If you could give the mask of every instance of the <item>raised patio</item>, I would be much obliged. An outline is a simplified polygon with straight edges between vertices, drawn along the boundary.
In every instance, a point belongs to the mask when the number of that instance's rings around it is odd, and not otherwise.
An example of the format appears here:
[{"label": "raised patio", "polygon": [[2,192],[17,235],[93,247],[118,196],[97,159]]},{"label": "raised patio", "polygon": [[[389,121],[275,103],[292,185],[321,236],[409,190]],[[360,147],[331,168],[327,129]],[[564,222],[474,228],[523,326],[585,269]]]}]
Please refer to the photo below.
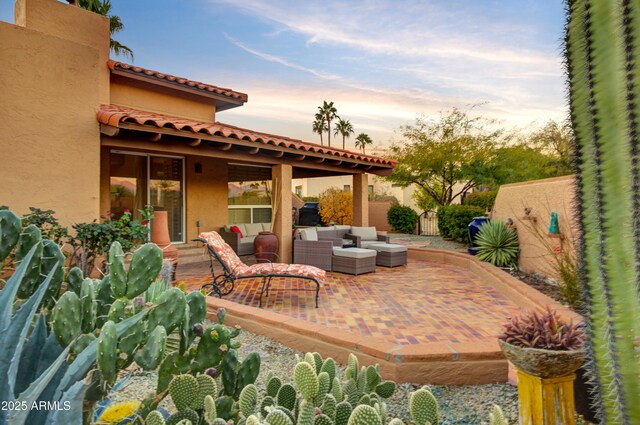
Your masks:
[{"label": "raised patio", "polygon": [[[441,384],[473,384],[506,381],[508,373],[507,363],[499,349],[496,339],[506,318],[514,314],[550,305],[569,318],[574,316],[569,310],[498,269],[467,255],[453,252],[411,248],[409,252],[410,261],[407,266],[390,269],[378,267],[376,272],[356,277],[339,273],[329,273],[320,294],[320,308],[314,308],[312,293],[288,290],[297,287],[304,289],[304,284],[293,279],[274,282],[263,309],[257,308],[260,288],[258,279],[242,281],[231,294],[223,299],[209,297],[209,310],[213,315],[218,307],[225,307],[229,313],[228,322],[271,337],[302,351],[316,351],[344,362],[349,352],[356,352],[367,363],[380,363],[385,374],[396,381]],[[208,262],[186,265],[178,269],[178,281],[185,281],[191,290],[209,282]]]}]

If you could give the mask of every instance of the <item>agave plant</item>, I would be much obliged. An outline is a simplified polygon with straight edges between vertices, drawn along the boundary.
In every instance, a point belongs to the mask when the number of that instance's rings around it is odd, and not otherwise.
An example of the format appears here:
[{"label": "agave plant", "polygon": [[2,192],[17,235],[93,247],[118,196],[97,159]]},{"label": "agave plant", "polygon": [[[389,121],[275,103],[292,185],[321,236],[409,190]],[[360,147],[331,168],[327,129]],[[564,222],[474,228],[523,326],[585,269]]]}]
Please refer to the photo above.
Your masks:
[{"label": "agave plant", "polygon": [[519,242],[516,232],[512,229],[508,228],[504,222],[498,221],[494,221],[483,224],[475,238],[475,247],[478,252],[477,256],[480,260],[488,262],[496,266],[501,267],[509,266],[515,263],[517,259],[519,251]]}]

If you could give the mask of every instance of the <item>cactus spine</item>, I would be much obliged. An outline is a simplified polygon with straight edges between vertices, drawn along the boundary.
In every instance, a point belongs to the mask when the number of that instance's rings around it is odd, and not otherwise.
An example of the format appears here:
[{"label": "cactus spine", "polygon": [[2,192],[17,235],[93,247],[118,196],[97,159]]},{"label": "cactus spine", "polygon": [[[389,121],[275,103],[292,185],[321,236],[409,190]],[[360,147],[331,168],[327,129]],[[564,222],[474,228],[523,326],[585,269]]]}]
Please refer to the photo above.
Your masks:
[{"label": "cactus spine", "polygon": [[640,86],[640,39],[638,31],[640,23],[640,3],[633,1],[604,1],[568,0],[569,14],[566,27],[566,57],[571,115],[575,138],[581,243],[581,278],[586,306],[589,340],[587,349],[589,369],[599,390],[600,422],[629,424],[640,419],[640,294],[638,287],[640,276],[640,223],[636,217],[640,206],[640,128],[640,105],[638,97]]}]

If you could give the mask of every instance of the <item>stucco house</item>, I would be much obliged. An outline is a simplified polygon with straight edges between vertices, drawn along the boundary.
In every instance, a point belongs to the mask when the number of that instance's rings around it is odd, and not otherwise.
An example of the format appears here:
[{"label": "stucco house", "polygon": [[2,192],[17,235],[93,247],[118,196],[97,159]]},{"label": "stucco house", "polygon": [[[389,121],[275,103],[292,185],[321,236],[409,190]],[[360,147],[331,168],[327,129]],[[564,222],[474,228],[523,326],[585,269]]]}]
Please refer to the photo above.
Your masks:
[{"label": "stucco house", "polygon": [[22,214],[31,206],[55,210],[63,225],[95,220],[110,210],[117,212],[125,208],[136,209],[149,205],[168,210],[172,242],[187,243],[201,231],[217,229],[231,221],[269,222],[273,211],[263,195],[268,191],[276,195],[275,232],[280,238],[280,257],[284,262],[291,259],[291,227],[292,179],[328,176],[349,176],[354,194],[354,225],[368,225],[368,175],[388,175],[396,163],[379,157],[319,146],[313,143],[236,127],[217,121],[217,114],[248,102],[248,95],[241,92],[130,65],[109,59],[109,23],[107,19],[75,6],[53,0],[16,0],[14,23],[0,22],[0,62],[3,66],[0,79],[0,202]]}]

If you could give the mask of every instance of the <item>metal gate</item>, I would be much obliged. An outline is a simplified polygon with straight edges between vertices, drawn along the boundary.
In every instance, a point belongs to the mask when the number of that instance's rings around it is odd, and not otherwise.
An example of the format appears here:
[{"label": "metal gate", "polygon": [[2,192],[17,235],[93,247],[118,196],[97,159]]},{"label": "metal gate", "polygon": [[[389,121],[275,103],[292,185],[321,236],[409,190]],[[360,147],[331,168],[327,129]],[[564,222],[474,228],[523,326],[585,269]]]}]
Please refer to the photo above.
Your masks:
[{"label": "metal gate", "polygon": [[437,236],[439,235],[437,215],[435,209],[430,211],[426,211],[420,214],[418,224],[418,234],[424,236]]}]

